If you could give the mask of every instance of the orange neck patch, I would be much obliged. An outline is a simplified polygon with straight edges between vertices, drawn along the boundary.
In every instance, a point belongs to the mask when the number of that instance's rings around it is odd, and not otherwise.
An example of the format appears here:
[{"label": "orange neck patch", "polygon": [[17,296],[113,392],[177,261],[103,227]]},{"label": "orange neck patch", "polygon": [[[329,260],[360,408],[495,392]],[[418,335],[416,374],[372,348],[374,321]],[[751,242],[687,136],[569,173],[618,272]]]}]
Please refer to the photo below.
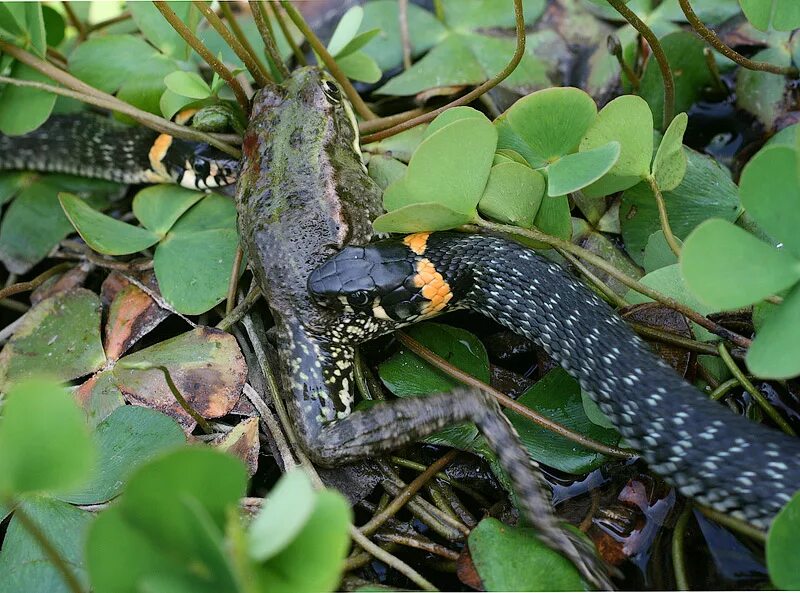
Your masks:
[{"label": "orange neck patch", "polygon": [[167,180],[171,180],[169,174],[163,163],[164,158],[171,145],[173,138],[167,134],[160,134],[153,143],[151,147],[148,155],[152,171]]},{"label": "orange neck patch", "polygon": [[[429,301],[422,306],[421,311],[421,316],[431,316],[441,312],[453,296],[449,285],[435,268],[434,264],[426,258],[422,258],[417,263],[417,273],[413,280],[415,286],[421,289],[421,295]],[[427,240],[427,233],[425,237]]]},{"label": "orange neck patch", "polygon": [[423,255],[426,249],[428,237],[432,233],[428,232],[421,232],[408,235],[403,239],[403,243],[413,251],[417,255]]}]

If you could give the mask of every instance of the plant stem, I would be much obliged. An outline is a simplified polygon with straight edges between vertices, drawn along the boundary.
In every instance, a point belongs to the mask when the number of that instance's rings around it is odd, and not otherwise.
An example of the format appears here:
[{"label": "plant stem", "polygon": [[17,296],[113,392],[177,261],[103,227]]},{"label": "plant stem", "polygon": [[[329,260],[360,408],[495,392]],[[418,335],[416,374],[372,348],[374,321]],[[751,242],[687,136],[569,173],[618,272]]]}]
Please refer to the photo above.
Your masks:
[{"label": "plant stem", "polygon": [[516,68],[524,55],[526,42],[524,17],[522,4],[522,0],[514,0],[516,32],[516,46],[514,55],[504,69],[494,77],[460,98],[453,101],[444,106],[420,116],[415,117],[385,130],[367,136],[362,139],[363,143],[374,142],[394,135],[423,123],[431,121],[444,111],[453,107],[465,105],[473,101],[499,84],[509,76]]},{"label": "plant stem", "polygon": [[621,0],[607,0],[610,5],[626,19],[644,38],[648,43],[658,64],[662,75],[664,86],[664,98],[662,130],[666,129],[674,118],[675,90],[674,77],[665,53],[658,39],[651,29]]},{"label": "plant stem", "polygon": [[477,230],[482,228],[494,233],[515,235],[541,242],[568,252],[599,268],[632,289],[681,313],[686,317],[717,335],[745,349],[750,346],[751,341],[727,329],[679,302],[629,277],[602,258],[587,250],[562,239],[541,232],[535,229],[528,229],[486,221],[481,219],[476,226],[468,225],[461,227],[467,230]]},{"label": "plant stem", "polygon": [[398,15],[399,27],[402,51],[402,61],[404,70],[408,70],[411,66],[411,51],[409,35],[407,12],[408,4],[408,0],[398,0]]},{"label": "plant stem", "polygon": [[266,7],[263,0],[257,0],[251,7],[255,23],[258,29],[270,60],[279,73],[281,79],[289,78],[290,73],[281,56],[274,39],[274,35],[270,25]]},{"label": "plant stem", "polygon": [[357,113],[366,120],[371,120],[377,117],[367,106],[322,42],[304,20],[302,16],[288,0],[281,0],[281,4],[294,24],[302,33],[312,48],[322,60],[326,67],[339,83]]},{"label": "plant stem", "polygon": [[792,78],[797,78],[800,74],[800,70],[793,66],[784,67],[768,63],[751,60],[740,54],[728,46],[719,38],[715,32],[705,26],[693,10],[688,0],[679,0],[680,7],[689,22],[696,32],[708,43],[720,53],[737,64],[747,69],[788,76]]},{"label": "plant stem", "polygon": [[687,503],[679,516],[673,534],[671,552],[677,591],[688,591],[689,589],[686,571],[684,545],[686,528],[691,514],[692,507],[691,503]]},{"label": "plant stem", "polygon": [[79,90],[72,90],[34,81],[21,80],[0,76],[0,82],[22,87],[29,87],[76,99],[99,107],[127,115],[142,124],[154,130],[184,139],[205,142],[214,146],[236,158],[241,158],[241,151],[220,140],[216,136],[176,124],[170,121],[134,107],[110,95],[89,86],[56,67],[33,56],[14,46],[6,46],[5,42],[0,41],[0,51],[11,54],[17,59],[40,72],[61,83]]},{"label": "plant stem", "polygon": [[90,33],[127,20],[133,17],[129,11],[125,11],[119,15],[99,22],[95,24],[88,26],[88,33]]},{"label": "plant stem", "polygon": [[661,229],[670,248],[676,257],[680,257],[681,249],[672,231],[663,195],[654,176],[648,174],[647,181],[654,195],[658,210]]},{"label": "plant stem", "polygon": [[452,377],[465,384],[490,394],[497,399],[500,405],[511,410],[542,427],[569,440],[589,449],[616,458],[630,459],[636,456],[634,452],[610,446],[575,432],[568,428],[541,415],[534,410],[523,405],[451,364],[447,361],[400,330],[395,334],[399,342],[419,356],[445,372]]},{"label": "plant stem", "polygon": [[715,388],[709,396],[709,398],[716,401],[719,400],[723,397],[733,388],[740,384],[738,379],[734,378],[729,379]]},{"label": "plant stem", "polygon": [[607,285],[588,269],[582,262],[572,255],[563,250],[557,249],[555,250],[568,261],[597,288],[603,295],[606,300],[614,306],[618,308],[622,308],[630,305],[626,300],[618,295]]},{"label": "plant stem", "polygon": [[411,118],[425,113],[425,108],[414,108],[414,109],[384,117],[377,118],[372,120],[359,122],[359,133],[366,134],[390,127]]},{"label": "plant stem", "polygon": [[628,79],[634,91],[638,92],[640,87],[641,81],[639,77],[634,71],[630,65],[625,61],[620,40],[616,35],[612,34],[607,37],[607,46],[610,53],[615,57],[619,64],[622,71]]},{"label": "plant stem", "polygon": [[211,53],[211,52],[203,43],[175,13],[164,0],[153,0],[153,3],[173,28],[216,73],[230,86],[240,106],[245,114],[249,114],[249,101],[244,91],[229,69]]},{"label": "plant stem", "polygon": [[217,329],[228,332],[232,326],[244,317],[252,306],[255,304],[262,295],[260,291],[257,287],[253,287],[248,293],[243,301],[242,301],[216,325]]},{"label": "plant stem", "polygon": [[190,405],[188,401],[183,396],[177,386],[174,382],[167,367],[162,365],[152,367],[161,370],[164,375],[167,385],[173,396],[181,407],[201,428],[205,434],[212,434],[214,431],[206,419]]},{"label": "plant stem", "polygon": [[724,344],[719,344],[718,348],[720,356],[730,371],[743,387],[758,403],[762,409],[773,421],[779,427],[786,433],[792,436],[796,436],[796,434],[789,424],[771,404],[766,398],[752,383],[733,360]]},{"label": "plant stem", "polygon": [[439,472],[441,471],[458,456],[460,451],[453,449],[432,464],[422,472],[411,482],[379,513],[375,515],[364,525],[358,529],[366,536],[373,533],[389,519],[397,513],[421,488]]},{"label": "plant stem", "polygon": [[0,301],[16,294],[33,290],[45,282],[46,280],[55,275],[68,270],[74,267],[69,263],[62,263],[52,267],[29,281],[14,284],[4,287],[0,292]]},{"label": "plant stem", "polygon": [[720,512],[714,509],[700,505],[696,505],[699,510],[710,519],[757,541],[764,545],[767,539],[767,534],[745,522]]},{"label": "plant stem", "polygon": [[72,593],[84,593],[84,590],[77,577],[69,566],[67,562],[39,526],[23,509],[21,505],[17,502],[14,512],[14,518],[19,521],[28,533],[35,539],[39,546],[58,572],[60,573],[66,585]]},{"label": "plant stem", "polygon": [[[210,24],[218,33],[244,64],[248,71],[252,76],[258,86],[264,86],[272,79],[266,69],[256,58],[240,41],[228,28],[220,18],[209,6],[204,0],[194,0],[193,3],[199,10]],[[227,7],[228,12],[225,16],[229,23],[237,22],[226,2],[221,2],[221,6]]]},{"label": "plant stem", "polygon": [[[307,62],[305,56],[294,40],[287,23],[282,14],[280,6],[276,4],[272,11],[277,22],[284,36],[291,48],[297,63],[301,66],[306,66]],[[269,23],[268,18],[266,23]]]},{"label": "plant stem", "polygon": [[78,39],[81,41],[86,39],[87,33],[86,25],[78,18],[76,13],[73,10],[68,1],[63,1],[61,3],[70,22],[76,29],[78,33]]},{"label": "plant stem", "polygon": [[231,271],[227,296],[225,313],[227,318],[235,307],[235,303],[239,277],[239,270],[240,270],[244,255],[241,247],[239,244],[236,251]]},{"label": "plant stem", "polygon": [[715,356],[719,355],[717,348],[712,344],[690,339],[684,336],[626,319],[626,321],[637,334],[647,339],[678,347],[685,350],[697,353]]},{"label": "plant stem", "polygon": [[426,591],[438,591],[438,589],[415,570],[375,544],[360,532],[355,526],[350,526],[350,534],[355,543],[362,547],[363,549],[377,559],[383,562],[388,566],[395,569],[422,589]]}]

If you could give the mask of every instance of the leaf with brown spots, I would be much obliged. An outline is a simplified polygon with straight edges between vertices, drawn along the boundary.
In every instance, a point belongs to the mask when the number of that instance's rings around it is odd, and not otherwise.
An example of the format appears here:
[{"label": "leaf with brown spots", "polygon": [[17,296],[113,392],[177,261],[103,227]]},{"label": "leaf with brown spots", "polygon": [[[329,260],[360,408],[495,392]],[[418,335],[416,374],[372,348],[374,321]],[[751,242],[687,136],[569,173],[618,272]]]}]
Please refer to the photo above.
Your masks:
[{"label": "leaf with brown spots", "polygon": [[110,371],[104,370],[92,376],[75,390],[73,394],[76,401],[85,413],[88,425],[93,428],[105,419],[117,408],[126,404],[121,393],[114,383],[113,376]]},{"label": "leaf with brown spots", "polygon": [[107,356],[110,360],[116,360],[136,342],[153,329],[171,313],[159,307],[151,297],[135,285],[129,284],[118,292],[112,302],[108,312],[108,318],[105,329],[105,348]]},{"label": "leaf with brown spots", "polygon": [[193,409],[205,418],[216,418],[229,413],[239,399],[246,377],[246,364],[234,336],[213,328],[199,327],[190,331],[122,358],[113,370],[116,384],[129,401],[161,411],[177,420],[188,433],[194,428],[195,422],[176,400],[160,367],[166,368],[178,391]]},{"label": "leaf with brown spots", "polygon": [[258,458],[260,450],[260,446],[258,432],[258,418],[248,418],[234,427],[230,432],[221,436],[212,443],[220,450],[230,453],[245,462],[249,476],[252,477],[256,472],[258,468]]}]

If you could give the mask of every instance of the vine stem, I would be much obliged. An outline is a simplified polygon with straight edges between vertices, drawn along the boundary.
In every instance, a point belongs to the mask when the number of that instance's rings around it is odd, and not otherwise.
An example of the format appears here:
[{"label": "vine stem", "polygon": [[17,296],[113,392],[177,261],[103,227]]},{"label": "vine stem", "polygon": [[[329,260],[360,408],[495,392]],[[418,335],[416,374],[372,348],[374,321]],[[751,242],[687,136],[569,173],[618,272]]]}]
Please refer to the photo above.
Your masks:
[{"label": "vine stem", "polygon": [[205,142],[214,146],[237,159],[241,158],[241,151],[212,135],[180,125],[137,108],[110,95],[89,86],[65,72],[46,62],[41,60],[14,46],[9,46],[13,51],[7,49],[5,42],[0,41],[0,51],[10,54],[20,61],[55,80],[74,89],[59,87],[43,83],[0,76],[0,83],[32,88],[71,98],[106,109],[127,115],[138,122],[154,130],[184,139]]},{"label": "vine stem", "polygon": [[290,73],[281,56],[274,39],[274,33],[270,24],[265,4],[263,0],[257,0],[251,7],[252,14],[270,60],[276,69],[282,79],[288,78]]},{"label": "vine stem", "polygon": [[681,247],[678,243],[676,238],[673,233],[669,220],[664,198],[658,183],[653,175],[648,175],[646,179],[654,195],[659,215],[660,225],[666,241],[672,251],[676,257],[680,257]]},{"label": "vine stem", "polygon": [[34,290],[52,276],[68,270],[74,267],[69,263],[62,263],[52,267],[29,281],[14,284],[4,287],[0,292],[0,301],[18,293]]},{"label": "vine stem", "polygon": [[153,3],[172,27],[194,50],[231,88],[240,106],[245,114],[249,113],[249,100],[242,87],[227,67],[221,61],[217,59],[205,45],[176,14],[164,0],[153,0]]},{"label": "vine stem", "polygon": [[631,9],[627,7],[623,0],[606,0],[630,24],[642,35],[649,45],[657,62],[662,75],[664,86],[664,97],[662,129],[666,129],[674,118],[675,100],[675,87],[673,74],[665,53],[657,37],[653,32]]},{"label": "vine stem", "polygon": [[688,21],[695,31],[708,43],[721,54],[744,68],[751,70],[767,72],[779,75],[785,75],[796,79],[800,74],[800,70],[793,66],[784,67],[764,62],[751,60],[740,54],[727,45],[720,39],[716,33],[704,25],[692,8],[689,0],[679,0],[679,4]]},{"label": "vine stem", "polygon": [[239,277],[239,272],[244,256],[241,246],[239,245],[236,250],[230,276],[227,294],[225,313],[226,317],[234,310]]},{"label": "vine stem", "polygon": [[720,356],[727,367],[742,386],[758,403],[763,410],[775,423],[779,427],[787,434],[792,436],[796,436],[795,432],[788,423],[772,405],[766,398],[752,383],[741,370],[732,358],[724,344],[719,344],[718,348]]},{"label": "vine stem", "polygon": [[636,457],[636,453],[628,450],[610,446],[575,432],[561,424],[557,423],[527,407],[453,365],[402,331],[395,334],[399,342],[416,354],[464,384],[490,394],[504,407],[511,410],[542,427],[575,443],[592,450],[615,458],[630,459]]},{"label": "vine stem", "polygon": [[478,219],[475,225],[463,225],[463,229],[471,231],[485,229],[489,232],[524,237],[528,239],[544,243],[556,248],[562,249],[597,267],[635,291],[679,312],[689,319],[713,333],[745,349],[750,346],[751,340],[733,332],[672,298],[665,295],[629,277],[602,258],[589,251],[562,239],[555,237],[534,229],[527,229]]},{"label": "vine stem", "polygon": [[394,135],[421,124],[429,122],[448,109],[459,106],[467,105],[499,84],[509,76],[516,68],[524,55],[526,42],[524,18],[522,0],[514,0],[516,36],[516,45],[514,54],[504,69],[495,76],[463,96],[437,109],[413,118],[389,128],[369,135],[361,139],[363,143],[375,142]]},{"label": "vine stem", "polygon": [[677,591],[688,591],[689,588],[686,569],[684,545],[686,528],[691,514],[692,507],[691,503],[687,503],[678,518],[673,533],[671,552]]},{"label": "vine stem", "polygon": [[[193,0],[193,3],[210,24],[217,32],[245,65],[248,71],[253,77],[258,86],[265,86],[271,79],[266,69],[226,26],[222,20],[210,7],[204,0]],[[235,17],[228,22],[235,22]],[[228,6],[228,14],[230,14],[230,9]],[[221,5],[227,5],[223,1]]]},{"label": "vine stem", "polygon": [[272,8],[272,12],[284,36],[291,48],[297,64],[301,66],[306,66],[307,62],[305,56],[293,38],[292,34],[281,12],[280,6],[276,4]]},{"label": "vine stem", "polygon": [[271,80],[272,78],[266,66],[260,58],[250,42],[247,38],[230,6],[231,2],[220,2],[219,6],[231,30],[241,44],[253,58],[258,65],[259,70],[261,71],[266,79]]},{"label": "vine stem", "polygon": [[77,577],[68,565],[65,559],[56,548],[39,526],[22,508],[20,504],[17,504],[13,515],[36,541],[55,568],[61,575],[70,591],[73,593],[84,593],[84,590]]},{"label": "vine stem", "polygon": [[326,67],[339,83],[356,111],[363,118],[367,120],[377,119],[377,117],[366,104],[360,96],[322,42],[308,25],[299,12],[288,0],[281,0],[281,4],[294,24],[299,29],[313,49],[322,60]]}]

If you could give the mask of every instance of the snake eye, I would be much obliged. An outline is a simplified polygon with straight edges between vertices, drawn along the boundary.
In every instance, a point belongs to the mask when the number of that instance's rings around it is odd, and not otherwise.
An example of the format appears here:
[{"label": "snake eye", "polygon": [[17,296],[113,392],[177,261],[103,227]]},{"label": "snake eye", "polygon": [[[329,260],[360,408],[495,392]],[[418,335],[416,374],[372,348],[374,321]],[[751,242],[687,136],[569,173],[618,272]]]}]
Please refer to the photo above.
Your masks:
[{"label": "snake eye", "polygon": [[347,299],[349,304],[354,307],[363,307],[367,305],[371,302],[371,297],[369,292],[365,290],[357,290],[348,295]]},{"label": "snake eye", "polygon": [[341,102],[341,94],[339,88],[334,84],[324,79],[321,83],[322,89],[324,94],[331,104],[337,104]]}]

